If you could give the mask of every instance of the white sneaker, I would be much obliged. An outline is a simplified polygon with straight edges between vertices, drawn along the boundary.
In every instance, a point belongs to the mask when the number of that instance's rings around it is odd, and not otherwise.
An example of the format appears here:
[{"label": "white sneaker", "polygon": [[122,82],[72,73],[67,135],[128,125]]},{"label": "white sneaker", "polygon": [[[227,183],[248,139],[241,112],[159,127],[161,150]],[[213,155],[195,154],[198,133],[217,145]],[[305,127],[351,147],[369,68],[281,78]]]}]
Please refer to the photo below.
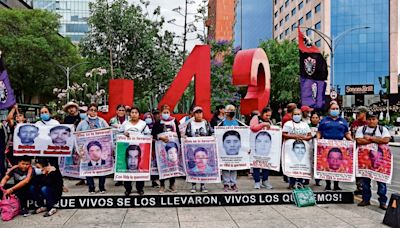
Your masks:
[{"label": "white sneaker", "polygon": [[255,182],[254,187],[254,189],[260,189],[260,182]]},{"label": "white sneaker", "polygon": [[190,192],[192,193],[196,193],[196,186],[194,185],[193,184]]},{"label": "white sneaker", "polygon": [[57,212],[56,208],[52,208],[52,209],[44,214],[43,217],[48,217],[53,215]]},{"label": "white sneaker", "polygon": [[208,193],[208,191],[205,185],[204,185],[200,187],[202,188],[201,189],[202,193]]},{"label": "white sneaker", "polygon": [[267,181],[263,181],[262,183],[262,187],[266,188],[267,189],[273,189],[273,186]]}]

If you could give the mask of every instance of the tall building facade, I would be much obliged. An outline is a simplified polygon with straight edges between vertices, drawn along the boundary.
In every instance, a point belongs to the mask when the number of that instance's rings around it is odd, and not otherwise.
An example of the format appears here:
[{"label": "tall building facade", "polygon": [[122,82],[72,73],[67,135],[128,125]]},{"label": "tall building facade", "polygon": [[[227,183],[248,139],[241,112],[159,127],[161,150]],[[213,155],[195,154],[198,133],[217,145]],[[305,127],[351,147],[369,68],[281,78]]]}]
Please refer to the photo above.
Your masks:
[{"label": "tall building facade", "polygon": [[32,9],[32,6],[30,1],[22,0],[0,0],[0,10],[1,8],[16,9]]},{"label": "tall building facade", "polygon": [[234,42],[235,46],[240,46],[245,49],[255,48],[259,46],[260,41],[266,40],[272,38],[273,26],[273,0],[238,0],[236,7],[236,20],[234,30]]},{"label": "tall building facade", "polygon": [[[346,94],[347,86],[373,85],[373,96],[383,92],[398,93],[398,4],[397,0],[367,0],[363,1],[353,0],[340,1],[332,0],[274,0],[274,22],[273,37],[279,40],[288,39],[293,41],[297,39],[297,28],[298,24],[306,34],[319,46],[322,53],[329,56],[327,60],[330,70],[328,84],[332,84],[335,89],[342,95]],[[315,32],[306,28],[310,28],[320,31],[333,39],[334,59],[330,58],[331,50],[322,37]],[[385,77],[390,77],[390,85],[384,85]],[[327,90],[329,94],[330,85]]]},{"label": "tall building facade", "polygon": [[208,38],[213,39],[218,41],[222,40],[226,40],[230,41],[233,40],[234,34],[235,13],[235,9],[237,4],[237,0],[209,0],[208,5],[208,19],[206,23],[208,30]]},{"label": "tall building facade", "polygon": [[85,34],[89,29],[87,22],[90,13],[89,10],[89,4],[90,0],[33,0],[33,7],[37,9],[43,9],[51,11],[56,13],[61,16],[60,21],[60,26],[59,33],[65,37],[69,37],[73,43],[78,43]]}]

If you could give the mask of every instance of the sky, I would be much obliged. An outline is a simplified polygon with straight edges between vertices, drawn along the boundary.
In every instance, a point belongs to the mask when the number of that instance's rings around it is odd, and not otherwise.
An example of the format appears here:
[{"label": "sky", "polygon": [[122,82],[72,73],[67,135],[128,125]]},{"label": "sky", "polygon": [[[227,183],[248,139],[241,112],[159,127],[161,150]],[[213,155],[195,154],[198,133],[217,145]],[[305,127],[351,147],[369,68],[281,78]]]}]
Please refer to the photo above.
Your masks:
[{"label": "sky", "polygon": [[[183,30],[184,21],[184,17],[178,13],[172,10],[181,6],[181,13],[184,14],[185,4],[185,0],[150,0],[150,4],[148,7],[150,15],[157,6],[161,6],[161,14],[165,19],[166,22],[171,20],[175,20],[172,25],[171,23],[165,23],[164,29],[169,31],[174,32],[178,35],[182,36],[184,29]],[[196,44],[201,44],[201,41],[199,39],[189,40],[197,37],[196,33],[191,33],[186,36],[188,40],[186,44],[187,46],[187,50],[190,54],[190,52]],[[188,0],[189,2],[191,1],[195,2],[192,4],[188,4],[188,13],[196,13],[199,6],[202,2],[202,0]],[[203,22],[194,23],[198,30],[204,30]],[[187,21],[191,22],[195,20],[194,15],[188,15]],[[128,2],[137,4],[140,3],[140,0],[128,0]],[[183,44],[183,38],[177,38],[176,43]]]}]

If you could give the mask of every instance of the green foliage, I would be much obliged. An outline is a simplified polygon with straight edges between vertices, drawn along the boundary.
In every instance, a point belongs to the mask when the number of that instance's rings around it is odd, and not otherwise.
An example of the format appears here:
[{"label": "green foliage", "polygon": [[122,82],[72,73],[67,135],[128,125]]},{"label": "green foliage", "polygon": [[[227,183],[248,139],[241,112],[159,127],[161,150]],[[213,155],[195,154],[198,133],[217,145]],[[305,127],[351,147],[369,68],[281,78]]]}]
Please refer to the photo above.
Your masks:
[{"label": "green foliage", "polygon": [[58,16],[47,11],[37,10],[0,9],[0,50],[2,50],[6,60],[6,66],[9,72],[11,83],[17,96],[18,102],[30,102],[34,96],[38,96],[45,100],[49,100],[53,97],[52,92],[53,87],[66,87],[66,79],[62,71],[56,64],[65,65],[74,64],[81,61],[77,49],[68,39],[64,38],[58,34],[59,23]]},{"label": "green foliage", "polygon": [[299,57],[297,43],[292,41],[285,40],[281,42],[271,39],[260,43],[259,47],[264,49],[268,57],[271,73],[271,95],[270,100],[271,106],[276,106],[287,103],[292,102],[297,103],[300,99],[299,64]]}]

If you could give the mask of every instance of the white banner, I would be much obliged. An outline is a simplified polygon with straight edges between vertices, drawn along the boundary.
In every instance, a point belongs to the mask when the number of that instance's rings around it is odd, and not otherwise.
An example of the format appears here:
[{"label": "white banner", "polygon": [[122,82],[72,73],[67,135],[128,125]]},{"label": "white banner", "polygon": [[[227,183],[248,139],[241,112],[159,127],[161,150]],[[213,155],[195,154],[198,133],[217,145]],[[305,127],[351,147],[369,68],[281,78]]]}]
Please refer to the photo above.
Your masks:
[{"label": "white banner", "polygon": [[25,155],[32,156],[60,157],[65,156],[71,156],[72,151],[74,146],[74,125],[64,125],[66,124],[48,126],[50,125],[39,126],[32,124],[18,124],[14,132],[13,142],[13,146],[14,150],[13,152],[15,156],[21,156]]},{"label": "white banner", "polygon": [[245,126],[216,126],[215,129],[215,134],[217,142],[217,148],[219,159],[219,165],[220,169],[225,170],[239,170],[250,169],[250,161],[249,157],[250,147],[250,131],[249,127]]},{"label": "white banner", "polygon": [[282,160],[283,172],[286,176],[296,178],[312,179],[312,153],[310,145],[308,141],[300,140],[289,139],[284,141],[282,152]]},{"label": "white banner", "polygon": [[251,132],[250,137],[251,152],[250,155],[250,166],[254,168],[259,168],[272,170],[280,172],[281,149],[282,141],[282,131],[279,127],[274,129],[266,130],[261,130],[257,132]]}]

